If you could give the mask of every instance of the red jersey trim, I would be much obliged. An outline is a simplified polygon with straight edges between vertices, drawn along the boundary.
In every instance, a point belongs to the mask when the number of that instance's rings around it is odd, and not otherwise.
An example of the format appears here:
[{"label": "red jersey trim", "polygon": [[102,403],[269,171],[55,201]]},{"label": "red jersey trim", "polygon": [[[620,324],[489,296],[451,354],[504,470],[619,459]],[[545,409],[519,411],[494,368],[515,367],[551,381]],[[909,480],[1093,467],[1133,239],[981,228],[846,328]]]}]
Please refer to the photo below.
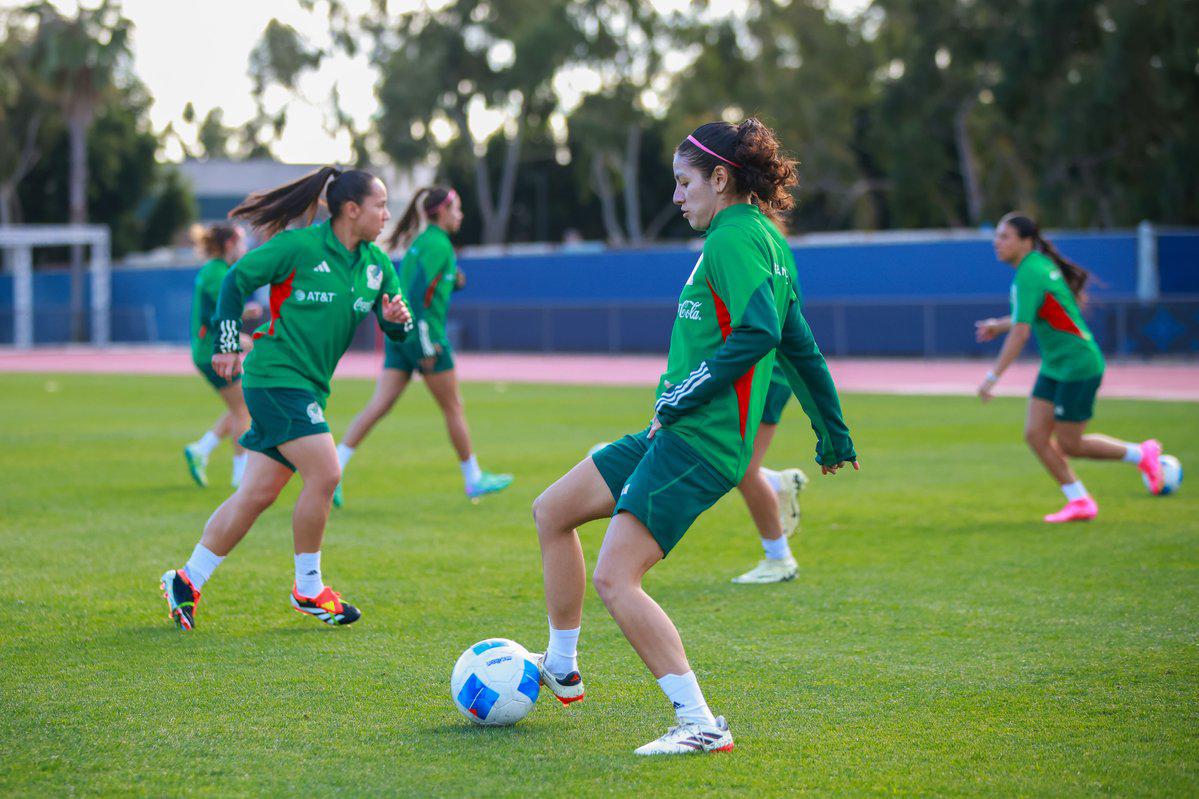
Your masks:
[{"label": "red jersey trim", "polygon": [[[734,388],[737,399],[739,415],[740,435],[744,441],[746,431],[750,398],[752,393],[752,386],[756,365],[735,381]],[[707,285],[712,296],[719,326],[721,331],[722,341],[727,339],[731,332],[731,316],[725,304],[716,292],[710,281],[706,280]]]},{"label": "red jersey trim", "polygon": [[1083,338],[1081,331],[1070,317],[1066,310],[1051,293],[1046,293],[1044,300],[1038,312],[1038,317],[1047,322],[1053,329]]},{"label": "red jersey trim", "polygon": [[424,308],[430,308],[434,297],[434,293],[438,284],[443,277],[442,273],[439,272],[434,278],[426,290],[424,298]]},{"label": "red jersey trim", "polygon": [[[281,307],[284,302],[292,293],[292,284],[295,274],[294,268],[282,283],[272,284],[270,291],[270,300],[271,322],[265,335],[273,336],[275,323],[281,316]],[[254,340],[264,335],[261,331],[256,331],[253,335]]]}]

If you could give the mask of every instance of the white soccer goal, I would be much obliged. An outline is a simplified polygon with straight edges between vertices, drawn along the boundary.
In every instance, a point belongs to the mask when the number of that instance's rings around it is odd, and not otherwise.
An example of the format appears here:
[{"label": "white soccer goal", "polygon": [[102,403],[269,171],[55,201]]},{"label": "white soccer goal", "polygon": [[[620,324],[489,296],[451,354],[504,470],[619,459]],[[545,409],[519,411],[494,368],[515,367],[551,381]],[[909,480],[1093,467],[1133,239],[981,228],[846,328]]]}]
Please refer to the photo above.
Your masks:
[{"label": "white soccer goal", "polygon": [[110,229],[106,226],[100,225],[65,226],[61,225],[18,225],[14,226],[0,226],[0,252],[8,253],[13,276],[13,343],[18,348],[31,348],[34,343],[33,249],[40,247],[53,247],[79,245],[90,247],[89,268],[91,286],[90,309],[91,342],[96,345],[106,345],[110,339],[111,271]]}]

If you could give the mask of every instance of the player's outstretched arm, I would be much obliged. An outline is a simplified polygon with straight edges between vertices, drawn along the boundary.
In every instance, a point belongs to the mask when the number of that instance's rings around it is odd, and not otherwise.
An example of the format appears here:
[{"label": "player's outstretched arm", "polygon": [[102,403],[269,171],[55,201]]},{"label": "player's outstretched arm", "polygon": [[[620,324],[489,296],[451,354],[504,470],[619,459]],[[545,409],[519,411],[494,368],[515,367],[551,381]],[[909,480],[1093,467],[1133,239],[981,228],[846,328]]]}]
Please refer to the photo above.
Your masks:
[{"label": "player's outstretched arm", "polygon": [[810,420],[817,438],[816,458],[824,473],[833,473],[846,464],[852,464],[857,469],[857,457],[848,428],[844,420],[838,394],[824,358],[796,301],[791,304],[786,315],[778,349],[779,361],[793,391]]},{"label": "player's outstretched arm", "polygon": [[986,402],[993,398],[993,389],[1002,375],[1011,364],[1021,353],[1031,336],[1031,326],[1027,323],[1022,322],[1011,326],[1008,332],[996,362],[991,371],[987,373],[977,390],[978,395],[982,401]]}]

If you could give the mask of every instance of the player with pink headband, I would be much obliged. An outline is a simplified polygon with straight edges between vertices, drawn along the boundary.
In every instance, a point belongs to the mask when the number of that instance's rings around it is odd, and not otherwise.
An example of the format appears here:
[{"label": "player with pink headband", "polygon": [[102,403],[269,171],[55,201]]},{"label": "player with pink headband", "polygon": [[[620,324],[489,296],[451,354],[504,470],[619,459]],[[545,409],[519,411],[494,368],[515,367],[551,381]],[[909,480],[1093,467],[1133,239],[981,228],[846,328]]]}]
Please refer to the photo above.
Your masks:
[{"label": "player with pink headband", "polygon": [[[353,420],[337,450],[343,471],[366,435],[387,414],[410,382],[414,372],[419,371],[443,413],[449,436],[460,462],[467,496],[472,499],[504,489],[512,482],[512,475],[486,473],[479,466],[473,450],[463,405],[459,392],[451,346],[446,333],[446,320],[451,294],[465,285],[464,273],[458,268],[450,237],[459,231],[464,216],[458,192],[446,187],[429,187],[418,190],[387,241],[390,252],[405,249],[399,270],[400,282],[410,299],[418,333],[400,346],[386,342],[384,367],[370,402]],[[340,483],[334,495],[334,507],[341,507],[345,499]]]}]

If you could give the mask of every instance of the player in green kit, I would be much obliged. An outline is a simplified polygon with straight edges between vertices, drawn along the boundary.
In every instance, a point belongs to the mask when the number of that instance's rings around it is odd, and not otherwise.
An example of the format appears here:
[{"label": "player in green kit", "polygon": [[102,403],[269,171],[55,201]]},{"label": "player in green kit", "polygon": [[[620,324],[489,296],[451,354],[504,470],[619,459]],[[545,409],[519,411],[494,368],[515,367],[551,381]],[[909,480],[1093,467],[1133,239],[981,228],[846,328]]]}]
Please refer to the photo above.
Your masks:
[{"label": "player in green kit", "polygon": [[[410,382],[413,373],[419,371],[442,412],[463,476],[466,495],[472,499],[502,490],[512,482],[512,475],[487,473],[480,468],[473,449],[446,329],[446,320],[451,293],[465,286],[465,278],[457,263],[450,237],[459,231],[463,217],[460,197],[453,189],[432,187],[417,191],[390,237],[389,250],[406,248],[399,272],[401,285],[411,301],[418,334],[402,342],[386,341],[384,367],[371,400],[351,423],[337,452],[343,470],[367,434],[390,410]],[[339,508],[344,500],[340,483],[334,495],[334,506]]]},{"label": "player in green kit", "polygon": [[[245,252],[244,239],[239,228],[230,224],[215,224],[207,227],[197,226],[192,235],[198,251],[208,259],[201,267],[195,279],[190,323],[191,352],[195,367],[226,404],[227,410],[201,438],[185,447],[184,454],[190,474],[198,485],[205,488],[208,483],[206,471],[209,456],[222,439],[232,437],[234,453],[231,484],[236,489],[244,472],[247,456],[236,439],[249,427],[249,418],[237,376],[230,382],[216,374],[211,364],[215,335],[210,323],[218,298],[221,284],[228,270]],[[248,319],[261,317],[261,308],[255,303],[247,303],[245,315]],[[250,349],[250,337],[242,336],[243,347]]]},{"label": "player in green kit", "polygon": [[796,183],[794,162],[781,153],[773,132],[753,118],[736,126],[722,122],[704,124],[678,146],[674,156],[675,201],[694,230],[707,231],[703,250],[681,292],[669,348],[667,368],[660,381],[653,420],[647,429],[616,441],[575,466],[536,499],[533,509],[541,549],[550,634],[545,654],[537,656],[543,683],[564,703],[583,699],[584,689],[576,658],[585,586],[585,566],[576,527],[585,522],[611,516],[592,579],[601,599],[673,705],[678,720],[663,736],[635,750],[638,755],[679,754],[731,750],[734,744],[728,725],[709,710],[672,621],[642,587],[642,577],[671,551],[699,515],[739,483],[750,461],[777,352],[793,390],[811,417],[817,436],[817,460],[826,474],[858,462],[827,367],[801,314],[792,278],[766,220],[794,205],[788,188]]},{"label": "player in green kit", "polygon": [[[361,613],[322,581],[320,551],[334,489],[341,478],[334,442],[323,414],[333,372],[363,318],[373,314],[388,338],[402,340],[413,327],[391,259],[374,243],[388,219],[386,186],[367,172],[324,167],[286,186],[250,196],[229,215],[246,220],[270,239],[240,259],[226,274],[212,322],[217,334],[212,365],[218,376],[230,381],[242,370],[239,330],[246,295],[262,284],[270,284],[270,322],[255,333],[256,344],[245,362],[242,384],[252,424],[240,442],[251,454],[239,489],[214,512],[185,567],[166,571],[160,580],[171,617],[182,630],[193,630],[201,589],[222,560],[239,543],[262,512],[271,505],[297,470],[304,481],[293,514],[295,580],[289,597],[293,609],[331,625],[347,625],[359,619]],[[312,219],[323,193],[331,218],[326,223],[284,231],[294,219]]]},{"label": "player in green kit", "polygon": [[975,323],[978,341],[988,341],[1003,333],[1008,333],[996,363],[977,390],[982,401],[990,401],[995,384],[1034,334],[1043,360],[1030,398],[1024,438],[1050,474],[1057,480],[1068,502],[1063,509],[1043,517],[1049,523],[1092,520],[1098,513],[1098,507],[1068,463],[1069,457],[1103,460],[1121,460],[1136,465],[1155,495],[1162,490],[1161,444],[1155,438],[1136,444],[1097,434],[1084,434],[1106,366],[1102,355],[1079,310],[1079,301],[1090,273],[1061,255],[1031,218],[1014,212],[1003,217],[995,231],[994,248],[998,259],[1017,269],[1011,288],[1011,313],[1009,317],[987,319]]}]

